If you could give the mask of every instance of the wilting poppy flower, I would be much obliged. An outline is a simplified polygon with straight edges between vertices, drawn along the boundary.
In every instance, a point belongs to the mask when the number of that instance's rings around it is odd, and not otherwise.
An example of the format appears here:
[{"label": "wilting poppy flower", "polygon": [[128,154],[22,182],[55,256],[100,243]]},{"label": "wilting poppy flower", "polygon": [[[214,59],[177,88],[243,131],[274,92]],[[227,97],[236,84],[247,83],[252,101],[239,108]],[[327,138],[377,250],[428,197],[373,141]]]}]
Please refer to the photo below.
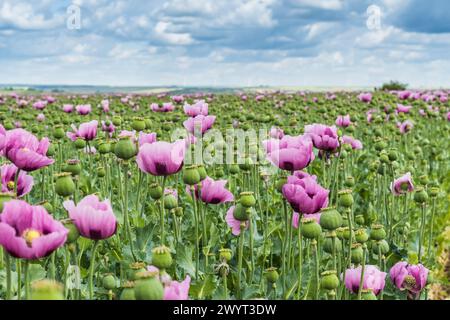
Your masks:
[{"label": "wilting poppy flower", "polygon": [[399,125],[399,129],[402,134],[404,134],[410,131],[414,126],[413,122],[409,120],[405,120],[404,122]]},{"label": "wilting poppy flower", "polygon": [[166,176],[174,174],[180,171],[183,165],[185,153],[186,145],[184,140],[178,140],[173,143],[170,143],[162,141],[151,143],[144,143],[140,148],[136,160],[141,171],[158,176]]},{"label": "wilting poppy flower", "polygon": [[421,264],[415,265],[411,265],[404,261],[400,261],[395,264],[390,270],[390,276],[391,280],[399,290],[406,290],[415,294],[418,294],[426,286],[427,280],[429,270]]},{"label": "wilting poppy flower", "polygon": [[183,122],[183,124],[187,131],[191,133],[192,135],[196,135],[197,132],[203,134],[208,130],[211,128],[215,121],[216,117],[214,116],[207,116],[199,115],[195,117],[190,117],[190,118]]},{"label": "wilting poppy flower", "polygon": [[414,186],[412,180],[411,174],[412,173],[408,172],[406,174],[399,178],[395,180],[394,181],[391,185],[391,190],[396,196],[404,194],[408,192],[412,192],[414,190]]},{"label": "wilting poppy flower", "polygon": [[115,131],[115,127],[113,123],[109,121],[103,121],[102,119],[102,131],[108,133],[110,138],[111,137]]},{"label": "wilting poppy flower", "polygon": [[286,135],[281,139],[270,139],[263,142],[264,147],[268,158],[273,164],[281,169],[291,171],[301,170],[308,166],[314,159],[313,146],[311,139],[305,136],[298,136],[294,137]]},{"label": "wilting poppy flower", "polygon": [[[363,289],[371,289],[376,296],[384,289],[385,285],[385,279],[387,274],[385,272],[381,272],[376,266],[370,265],[366,265],[364,270],[363,281]],[[360,267],[347,269],[345,273],[345,285],[348,290],[353,293],[358,293],[359,289],[360,282],[361,276],[362,266],[358,266]]]},{"label": "wilting poppy flower", "polygon": [[73,132],[67,132],[67,137],[73,141],[77,140],[79,138],[88,141],[94,140],[97,134],[97,130],[98,122],[97,120],[92,120],[92,121],[80,124],[79,128],[77,129],[74,124],[72,126]]},{"label": "wilting poppy flower", "polygon": [[109,200],[100,201],[96,195],[88,195],[80,201],[76,206],[72,200],[64,201],[63,206],[68,212],[70,218],[82,236],[94,240],[99,240],[108,238],[115,234],[117,226],[117,221],[112,209],[111,204]]},{"label": "wilting poppy flower", "polygon": [[283,195],[289,203],[295,212],[306,214],[313,214],[318,212],[323,208],[328,206],[328,197],[329,191],[318,184],[315,177],[299,171],[295,173],[287,178],[287,183],[283,185],[282,190]]},{"label": "wilting poppy flower", "polygon": [[[12,192],[16,189],[15,186],[15,178],[18,168],[13,164],[5,164],[1,166],[1,186],[2,192]],[[27,174],[22,170],[19,174],[17,181],[17,196],[21,197],[29,193],[33,187],[34,181],[33,177]]]},{"label": "wilting poppy flower", "polygon": [[188,300],[188,296],[190,285],[191,279],[189,275],[187,275],[184,281],[180,282],[174,281],[170,281],[170,283],[164,287],[164,300]]},{"label": "wilting poppy flower", "polygon": [[337,129],[334,125],[330,127],[322,124],[315,124],[311,125],[305,125],[305,134],[310,136],[316,148],[325,151],[332,151],[336,150],[339,146],[339,142],[337,133]]},{"label": "wilting poppy flower", "polygon": [[[231,206],[227,212],[225,219],[227,223],[227,224],[232,230],[232,234],[236,236],[238,236],[239,235],[241,231],[240,227],[241,223],[242,222],[236,219],[235,219],[233,213],[234,215],[235,206]],[[248,221],[246,221],[245,224],[245,229],[247,229],[249,225]]]},{"label": "wilting poppy flower", "polygon": [[64,244],[67,238],[68,231],[60,222],[53,219],[42,206],[30,206],[27,202],[20,200],[10,200],[4,204],[3,212],[0,216],[0,243],[11,256],[18,258],[33,260],[45,257]]}]

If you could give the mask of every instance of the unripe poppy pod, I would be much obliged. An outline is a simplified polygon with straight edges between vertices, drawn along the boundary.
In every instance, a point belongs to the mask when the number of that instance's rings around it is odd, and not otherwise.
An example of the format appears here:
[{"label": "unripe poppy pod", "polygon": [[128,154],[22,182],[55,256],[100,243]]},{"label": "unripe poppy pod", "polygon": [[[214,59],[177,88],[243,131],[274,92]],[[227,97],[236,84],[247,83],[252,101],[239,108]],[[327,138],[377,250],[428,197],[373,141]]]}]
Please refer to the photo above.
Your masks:
[{"label": "unripe poppy pod", "polygon": [[233,212],[233,216],[236,220],[243,221],[247,221],[249,218],[250,212],[248,212],[251,210],[245,207],[240,203],[237,203],[235,208]]},{"label": "unripe poppy pod", "polygon": [[370,232],[370,239],[373,240],[377,241],[382,240],[386,238],[386,232],[383,225],[379,224],[374,224],[376,225],[372,225],[372,228]]},{"label": "unripe poppy pod", "polygon": [[123,289],[120,295],[119,299],[122,300],[136,300],[134,292],[134,282],[128,281],[123,285]]},{"label": "unripe poppy pod", "polygon": [[116,279],[114,275],[112,274],[108,274],[104,276],[102,280],[102,286],[107,290],[112,290],[116,288]]},{"label": "unripe poppy pod", "polygon": [[228,262],[231,260],[232,256],[232,250],[227,248],[222,248],[224,249],[220,249],[219,252],[220,259],[225,261]]},{"label": "unripe poppy pod", "polygon": [[334,230],[342,226],[343,220],[341,215],[335,208],[329,207],[328,208],[324,208],[321,210],[320,223],[321,227],[328,230]]},{"label": "unripe poppy pod", "polygon": [[135,144],[133,143],[129,137],[122,137],[116,144],[114,150],[115,155],[119,158],[124,160],[128,160],[135,156],[137,153],[137,148]]},{"label": "unripe poppy pod", "polygon": [[31,300],[64,300],[63,285],[53,280],[43,279],[45,280],[41,280],[33,282],[31,292]]},{"label": "unripe poppy pod", "polygon": [[134,130],[138,131],[142,131],[146,128],[146,124],[144,119],[142,118],[137,117],[133,119],[131,126]]},{"label": "unripe poppy pod", "polygon": [[339,195],[338,201],[339,205],[346,208],[350,208],[353,204],[354,200],[353,201],[352,190],[350,189],[346,189],[338,192],[338,197]]},{"label": "unripe poppy pod", "polygon": [[311,218],[302,218],[301,221],[302,225],[301,228],[301,232],[304,237],[308,239],[317,239],[320,235],[322,231],[322,230],[321,226],[317,223],[315,219]]},{"label": "unripe poppy pod", "polygon": [[196,166],[195,165],[193,166],[185,167],[184,171],[183,172],[183,182],[188,185],[192,186],[198,184],[201,180],[201,178]]},{"label": "unripe poppy pod", "polygon": [[339,279],[335,270],[328,270],[330,271],[326,271],[321,274],[321,287],[326,290],[335,290],[339,285]]},{"label": "unripe poppy pod", "polygon": [[240,195],[240,199],[239,201],[244,207],[249,208],[253,207],[256,203],[256,200],[252,192],[248,191],[250,192],[242,192]]},{"label": "unripe poppy pod", "polygon": [[76,187],[74,183],[70,172],[65,172],[57,175],[55,186],[55,190],[57,194],[63,197],[67,197],[71,195],[75,192]]},{"label": "unripe poppy pod", "polygon": [[266,269],[265,273],[265,277],[268,282],[272,283],[276,283],[279,277],[279,275],[277,271],[277,268],[273,267],[269,267],[271,268]]},{"label": "unripe poppy pod", "polygon": [[355,264],[361,264],[361,263],[363,260],[363,249],[361,244],[360,243],[356,243],[352,245],[351,254],[351,262]]},{"label": "unripe poppy pod", "polygon": [[164,290],[163,286],[159,280],[156,272],[146,271],[137,274],[138,279],[135,284],[134,291],[135,296],[136,300],[162,300],[164,296]]},{"label": "unripe poppy pod", "polygon": [[160,269],[166,269],[170,267],[172,263],[172,259],[171,255],[170,250],[168,247],[164,246],[160,246],[153,249],[152,250],[152,264],[156,267]]}]

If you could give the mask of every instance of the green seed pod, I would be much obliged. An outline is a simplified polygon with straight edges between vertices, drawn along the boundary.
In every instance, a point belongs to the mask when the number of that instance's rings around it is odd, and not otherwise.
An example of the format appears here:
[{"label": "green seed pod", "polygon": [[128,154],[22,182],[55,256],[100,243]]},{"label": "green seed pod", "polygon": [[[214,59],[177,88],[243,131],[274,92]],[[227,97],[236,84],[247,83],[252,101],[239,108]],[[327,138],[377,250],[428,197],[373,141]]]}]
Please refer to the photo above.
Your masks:
[{"label": "green seed pod", "polygon": [[280,193],[282,193],[282,190],[283,186],[287,183],[287,179],[286,177],[282,177],[280,178],[276,181],[275,186],[276,190]]},{"label": "green seed pod", "polygon": [[112,290],[116,288],[116,279],[114,275],[112,274],[107,274],[109,275],[105,275],[102,280],[102,286],[107,290]]},{"label": "green seed pod", "polygon": [[415,192],[414,195],[414,201],[419,204],[423,204],[427,202],[428,198],[428,194],[427,193],[424,189],[425,188],[418,186],[420,187],[417,187]]},{"label": "green seed pod", "polygon": [[82,149],[86,147],[86,141],[80,138],[77,138],[74,143],[76,149]]},{"label": "green seed pod", "polygon": [[106,174],[106,172],[104,167],[98,167],[97,170],[97,176],[101,178],[103,178]]},{"label": "green seed pod", "polygon": [[236,164],[232,164],[229,169],[231,174],[237,174],[239,171],[240,170],[238,165]]},{"label": "green seed pod", "polygon": [[391,161],[396,161],[398,158],[398,154],[396,150],[394,149],[390,149],[388,152],[388,156],[390,161],[393,162]]},{"label": "green seed pod", "polygon": [[432,198],[434,198],[438,196],[440,191],[439,188],[440,187],[432,187],[428,189],[429,196]]},{"label": "green seed pod", "polygon": [[419,183],[422,185],[427,185],[430,181],[428,176],[426,175],[423,175],[419,176]]},{"label": "green seed pod", "polygon": [[137,117],[133,119],[131,126],[133,129],[139,132],[139,131],[143,131],[146,127],[145,119]]},{"label": "green seed pod", "polygon": [[338,197],[339,195],[338,201],[339,205],[345,208],[351,208],[354,202],[351,189],[346,189],[338,192]]},{"label": "green seed pod", "polygon": [[251,158],[245,158],[244,161],[244,163],[239,164],[239,168],[244,171],[249,171],[251,168],[253,164],[253,160],[252,162]]},{"label": "green seed pod", "polygon": [[114,125],[115,126],[120,126],[122,122],[122,120],[120,116],[114,116],[112,120],[112,122]]},{"label": "green seed pod", "polygon": [[386,238],[386,232],[383,225],[379,224],[375,224],[374,226],[373,224],[370,233],[370,239],[373,240],[378,241],[382,240]]},{"label": "green seed pod", "polygon": [[342,226],[343,220],[341,215],[335,208],[329,207],[327,208],[323,208],[321,211],[320,222],[320,226],[328,230],[334,230]]},{"label": "green seed pod", "polygon": [[228,262],[231,261],[232,255],[232,250],[227,248],[223,248],[219,250],[219,254],[220,260]]},{"label": "green seed pod", "polygon": [[54,138],[58,139],[58,140],[63,138],[65,137],[65,133],[64,129],[60,126],[56,126],[53,132],[53,134]]},{"label": "green seed pod", "polygon": [[53,144],[50,144],[46,154],[49,157],[51,157],[55,155],[55,148]]},{"label": "green seed pod", "polygon": [[156,267],[160,269],[167,269],[171,266],[172,262],[172,258],[171,256],[170,249],[163,245],[152,249],[152,264]]},{"label": "green seed pod", "polygon": [[364,221],[364,216],[362,215],[356,215],[355,218],[355,222],[359,225],[364,225],[365,219]]},{"label": "green seed pod", "polygon": [[57,175],[55,186],[55,190],[57,194],[63,197],[67,197],[71,195],[75,192],[76,187],[71,176],[71,173],[65,172]]},{"label": "green seed pod", "polygon": [[334,270],[328,270],[330,271],[326,271],[321,274],[321,284],[320,282],[321,288],[322,288],[326,290],[336,290],[339,285],[339,279],[337,276],[337,272]]},{"label": "green seed pod", "polygon": [[[44,207],[48,213],[53,213],[53,206],[49,202],[45,200],[45,201],[40,202],[38,205],[40,205]],[[1,213],[1,209],[0,211]]]},{"label": "green seed pod", "polygon": [[198,184],[201,180],[200,174],[199,173],[197,169],[197,166],[194,165],[192,166],[185,167],[184,171],[183,169],[183,182],[188,185],[192,186]]},{"label": "green seed pod", "polygon": [[359,243],[355,243],[352,245],[351,254],[351,262],[355,264],[361,264],[361,263],[363,260],[363,249],[361,244]]},{"label": "green seed pod", "polygon": [[378,254],[379,249],[382,255],[387,254],[389,251],[389,245],[387,241],[383,239],[383,240],[378,241],[374,241],[372,244],[372,249],[373,253]]},{"label": "green seed pod", "polygon": [[42,280],[36,281],[32,283],[31,296],[31,300],[64,300],[64,294],[63,289],[63,285],[53,280]]},{"label": "green seed pod", "polygon": [[107,154],[111,152],[111,144],[106,142],[100,142],[98,146],[98,150],[100,154]]},{"label": "green seed pod", "polygon": [[182,207],[177,207],[173,209],[172,210],[173,214],[178,217],[182,217],[184,215],[184,211]]},{"label": "green seed pod", "polygon": [[174,194],[170,193],[166,193],[164,196],[163,200],[164,206],[165,209],[170,210],[175,208],[178,207],[178,200],[176,196]]},{"label": "green seed pod", "polygon": [[355,231],[355,238],[356,242],[361,243],[361,244],[367,242],[369,238],[369,236],[366,231],[367,230],[362,228]]},{"label": "green seed pod", "polygon": [[134,282],[128,281],[122,286],[124,287],[122,291],[120,296],[120,300],[137,300],[135,299],[134,288]]},{"label": "green seed pod", "polygon": [[272,283],[276,283],[279,278],[279,273],[278,275],[277,268],[275,267],[270,267],[265,270],[265,277],[268,282]]},{"label": "green seed pod", "polygon": [[311,218],[302,218],[301,221],[302,225],[301,228],[301,232],[304,237],[308,239],[317,239],[320,235],[322,231],[321,225],[317,223],[315,219]]},{"label": "green seed pod", "polygon": [[348,176],[345,181],[344,183],[345,187],[350,188],[354,187],[355,183],[355,180],[353,176]]},{"label": "green seed pod", "polygon": [[371,289],[362,289],[361,292],[361,300],[377,300],[377,298],[376,296]]},{"label": "green seed pod", "polygon": [[69,230],[69,232],[67,238],[67,243],[71,244],[76,242],[80,235],[79,231],[78,230],[71,220],[66,220],[64,223],[64,227]]},{"label": "green seed pod", "polygon": [[82,168],[81,167],[80,161],[76,159],[71,159],[67,160],[66,164],[63,169],[64,172],[68,172],[72,174],[72,176],[76,176],[80,174]]},{"label": "green seed pod", "polygon": [[135,262],[130,264],[130,268],[127,272],[127,277],[131,280],[133,281],[138,279],[138,276],[137,276],[140,272],[144,272],[146,271],[145,266],[146,268],[146,263],[142,262]]},{"label": "green seed pod", "polygon": [[249,219],[250,213],[250,209],[249,209],[245,207],[240,203],[237,203],[234,210],[233,214],[234,218],[240,221],[246,221]]},{"label": "green seed pod", "polygon": [[163,195],[163,191],[161,186],[156,183],[154,183],[150,185],[149,189],[149,193],[152,199],[157,200],[159,200]]},{"label": "green seed pod", "polygon": [[115,155],[119,158],[124,160],[128,160],[135,156],[137,154],[137,150],[136,146],[131,140],[129,137],[122,137],[116,144],[114,150]]},{"label": "green seed pod", "polygon": [[254,193],[249,191],[247,192],[241,192],[239,201],[244,207],[249,208],[253,207],[256,203],[256,200],[253,194]]},{"label": "green seed pod", "polygon": [[323,245],[323,249],[326,253],[331,254],[333,254],[333,236],[334,238],[334,247],[335,253],[340,253],[342,250],[342,244],[341,240],[337,237],[337,232],[332,232],[329,234],[327,234],[324,240]]},{"label": "green seed pod", "polygon": [[381,153],[380,153],[379,157],[380,161],[382,164],[386,164],[390,163],[390,160],[388,155],[385,151]]},{"label": "green seed pod", "polygon": [[205,168],[204,165],[198,165],[197,170],[200,176],[200,181],[202,181],[207,177],[207,173]]},{"label": "green seed pod", "polygon": [[136,300],[162,300],[164,296],[164,290],[163,286],[157,277],[157,273],[148,271],[137,273],[138,279],[135,283],[134,292]]}]

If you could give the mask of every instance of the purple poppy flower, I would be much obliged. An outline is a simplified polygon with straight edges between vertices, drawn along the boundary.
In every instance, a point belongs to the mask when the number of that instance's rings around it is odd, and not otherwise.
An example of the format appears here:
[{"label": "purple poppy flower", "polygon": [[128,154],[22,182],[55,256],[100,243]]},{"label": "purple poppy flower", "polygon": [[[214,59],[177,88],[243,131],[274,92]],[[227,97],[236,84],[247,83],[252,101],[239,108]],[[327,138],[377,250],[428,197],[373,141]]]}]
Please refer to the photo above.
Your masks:
[{"label": "purple poppy flower", "polygon": [[184,140],[177,140],[176,142],[172,143],[161,141],[155,142],[151,144],[146,143],[141,146],[138,153],[136,161],[141,171],[158,176],[166,176],[174,174],[180,171],[183,165],[186,147],[186,144]]},{"label": "purple poppy flower", "polygon": [[[12,192],[16,189],[15,186],[15,178],[18,168],[13,164],[5,164],[1,166],[1,186],[2,192]],[[19,198],[22,197],[30,192],[34,184],[34,180],[32,176],[28,175],[23,170],[19,174],[17,181],[17,195]]]},{"label": "purple poppy flower", "polygon": [[[231,206],[227,212],[225,219],[227,223],[227,224],[232,230],[232,234],[236,236],[240,235],[241,229],[240,227],[242,222],[234,218],[234,214],[235,206]],[[248,221],[246,221],[245,224],[245,229],[247,229],[249,225]]]},{"label": "purple poppy flower", "polygon": [[79,138],[88,141],[94,140],[97,134],[97,130],[98,122],[97,120],[91,120],[93,121],[83,123],[81,124],[80,125],[78,129],[72,123],[72,126],[73,132],[67,132],[67,137],[73,141],[77,140]]},{"label": "purple poppy flower", "polygon": [[305,125],[305,134],[311,137],[315,148],[325,151],[332,151],[336,150],[339,146],[339,141],[337,132],[337,128],[334,126],[330,127],[322,124],[315,124],[311,125]]},{"label": "purple poppy flower", "polygon": [[391,191],[397,196],[404,194],[408,192],[412,192],[414,190],[414,186],[412,180],[411,174],[412,173],[408,172],[406,174],[399,178],[395,180],[394,181],[391,185]]},{"label": "purple poppy flower", "polygon": [[[385,285],[385,279],[387,274],[385,272],[381,272],[376,266],[370,265],[366,265],[364,270],[363,283],[363,289],[371,289],[376,296],[384,289]],[[359,289],[360,282],[361,276],[362,266],[358,266],[360,267],[347,269],[345,273],[345,285],[348,290],[353,293],[358,293]]]},{"label": "purple poppy flower", "polygon": [[215,121],[216,117],[214,116],[209,116],[199,115],[195,117],[190,117],[190,118],[183,122],[183,124],[186,130],[193,135],[196,135],[197,132],[203,134],[208,130],[211,128]]},{"label": "purple poppy flower", "polygon": [[429,270],[421,264],[415,265],[411,265],[406,262],[400,261],[395,264],[390,270],[390,276],[391,280],[399,290],[406,290],[415,294],[419,294],[426,284]]},{"label": "purple poppy flower", "polygon": [[339,115],[341,116],[338,116],[335,122],[337,126],[345,128],[349,126],[351,123],[350,116],[348,115],[344,115],[346,116]]},{"label": "purple poppy flower", "polygon": [[188,300],[188,296],[190,285],[191,279],[189,275],[187,275],[184,281],[180,282],[174,281],[170,281],[170,283],[164,287],[164,300]]},{"label": "purple poppy flower", "polygon": [[304,169],[306,167],[313,161],[315,157],[313,151],[313,144],[310,138],[304,135],[302,136],[297,136],[293,137],[285,134],[280,140],[276,139],[270,139],[262,142],[267,155],[267,157],[273,165],[277,166],[281,169],[291,171],[291,172]]}]

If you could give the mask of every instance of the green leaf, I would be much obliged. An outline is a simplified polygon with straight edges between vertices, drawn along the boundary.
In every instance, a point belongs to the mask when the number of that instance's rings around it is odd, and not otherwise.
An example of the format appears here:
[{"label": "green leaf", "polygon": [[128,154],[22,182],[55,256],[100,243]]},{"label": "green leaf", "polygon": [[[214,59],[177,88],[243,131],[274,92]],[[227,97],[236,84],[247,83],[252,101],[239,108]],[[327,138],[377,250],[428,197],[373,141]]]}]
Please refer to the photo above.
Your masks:
[{"label": "green leaf", "polygon": [[45,269],[39,264],[29,264],[29,272],[30,282],[31,282],[44,279],[45,278],[47,273]]},{"label": "green leaf", "polygon": [[212,275],[207,275],[205,279],[201,281],[194,283],[190,286],[190,291],[189,291],[191,295],[198,299],[203,299],[212,296],[215,291],[217,287],[217,282],[216,278]]},{"label": "green leaf", "polygon": [[195,275],[195,266],[193,260],[193,248],[191,247],[183,247],[179,250],[179,254],[177,254],[177,262],[180,267],[188,274],[192,276]]}]

